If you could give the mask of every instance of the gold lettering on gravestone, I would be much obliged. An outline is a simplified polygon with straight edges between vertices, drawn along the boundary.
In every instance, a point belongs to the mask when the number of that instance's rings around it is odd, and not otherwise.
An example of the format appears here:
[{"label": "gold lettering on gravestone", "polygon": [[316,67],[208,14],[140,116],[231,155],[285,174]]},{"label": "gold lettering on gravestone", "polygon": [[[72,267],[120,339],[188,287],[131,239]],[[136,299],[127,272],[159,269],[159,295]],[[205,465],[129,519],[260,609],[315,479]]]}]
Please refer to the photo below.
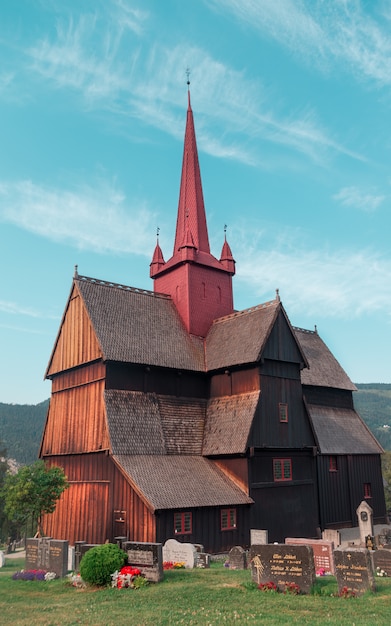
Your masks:
[{"label": "gold lettering on gravestone", "polygon": [[271,574],[282,575],[282,573],[289,575],[293,577],[301,577],[303,573],[302,561],[292,554],[287,554],[283,556],[277,553],[270,559],[270,568]]}]

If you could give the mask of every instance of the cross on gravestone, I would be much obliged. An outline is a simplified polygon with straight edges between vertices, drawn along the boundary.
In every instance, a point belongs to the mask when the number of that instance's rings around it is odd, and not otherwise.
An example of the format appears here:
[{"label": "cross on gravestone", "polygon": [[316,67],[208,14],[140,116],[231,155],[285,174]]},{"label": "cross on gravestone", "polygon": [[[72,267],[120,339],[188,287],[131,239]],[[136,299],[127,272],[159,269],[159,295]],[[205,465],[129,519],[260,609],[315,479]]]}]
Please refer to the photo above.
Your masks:
[{"label": "cross on gravestone", "polygon": [[351,548],[347,549],[338,549],[334,550],[334,556],[336,577],[338,585],[339,593],[343,592],[345,589],[357,595],[361,595],[368,590],[375,591],[375,585],[374,581],[373,568],[369,551],[364,548]]},{"label": "cross on gravestone", "polygon": [[38,540],[38,558],[39,568],[49,570],[50,561],[49,556],[50,542],[50,538],[42,538]]}]

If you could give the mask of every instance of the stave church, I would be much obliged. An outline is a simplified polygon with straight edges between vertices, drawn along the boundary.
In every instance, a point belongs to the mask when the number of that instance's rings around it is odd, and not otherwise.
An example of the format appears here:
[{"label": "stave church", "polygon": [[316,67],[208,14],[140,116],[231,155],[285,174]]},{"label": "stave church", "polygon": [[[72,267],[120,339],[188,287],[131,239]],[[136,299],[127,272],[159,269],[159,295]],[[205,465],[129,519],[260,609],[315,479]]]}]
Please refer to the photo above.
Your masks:
[{"label": "stave church", "polygon": [[45,535],[76,542],[101,543],[121,536],[139,542],[164,542],[170,538],[203,545],[208,552],[219,553],[239,545],[246,547],[250,544],[250,529],[267,529],[270,542],[281,542],[288,536],[317,538],[324,529],[357,526],[356,509],[363,499],[373,508],[373,523],[387,522],[381,467],[381,447],[355,410],[353,400],[354,385],[316,331],[293,327],[277,292],[273,300],[239,311],[234,309],[232,282],[236,263],[225,235],[219,259],[210,250],[194,122],[189,91],[179,198],[173,254],[166,262],[158,239],[150,264],[153,292],[75,274],[46,373],[53,386],[39,455],[47,464],[63,467],[69,483],[53,514],[43,517]]}]

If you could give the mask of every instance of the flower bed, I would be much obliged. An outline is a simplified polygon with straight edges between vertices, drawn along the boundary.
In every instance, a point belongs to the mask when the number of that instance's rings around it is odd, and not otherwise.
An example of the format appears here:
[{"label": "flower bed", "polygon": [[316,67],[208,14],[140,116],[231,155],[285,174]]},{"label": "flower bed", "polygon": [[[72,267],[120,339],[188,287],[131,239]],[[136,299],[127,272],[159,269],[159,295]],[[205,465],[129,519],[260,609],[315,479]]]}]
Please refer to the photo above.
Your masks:
[{"label": "flower bed", "polygon": [[32,569],[30,570],[21,570],[14,573],[12,577],[13,580],[18,580],[41,581],[48,581],[56,579],[56,574],[53,572],[47,572],[46,570],[36,569]]},{"label": "flower bed", "polygon": [[148,582],[139,569],[129,565],[125,565],[121,570],[113,573],[111,577],[112,579],[112,587],[120,589],[125,588],[130,588],[137,589],[148,584]]}]

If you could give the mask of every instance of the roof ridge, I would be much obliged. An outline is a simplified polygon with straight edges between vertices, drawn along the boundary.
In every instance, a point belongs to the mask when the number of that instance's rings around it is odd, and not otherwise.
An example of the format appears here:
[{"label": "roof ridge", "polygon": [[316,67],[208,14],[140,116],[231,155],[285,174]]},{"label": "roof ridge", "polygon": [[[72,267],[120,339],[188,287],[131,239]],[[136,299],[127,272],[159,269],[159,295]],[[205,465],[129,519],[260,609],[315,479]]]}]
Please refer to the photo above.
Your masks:
[{"label": "roof ridge", "polygon": [[293,329],[299,331],[309,334],[318,335],[318,334],[317,330],[311,330],[295,326],[292,326]]},{"label": "roof ridge", "polygon": [[251,313],[258,310],[270,307],[279,303],[275,298],[274,300],[268,301],[240,311],[236,311],[223,317],[217,318],[213,322],[213,324],[222,322],[232,318],[241,316],[242,315]]},{"label": "roof ridge", "polygon": [[85,276],[78,275],[75,279],[83,282],[87,282],[98,285],[105,286],[135,293],[171,300],[171,296],[166,294],[150,291],[151,290],[137,288],[109,281],[94,278]]}]

